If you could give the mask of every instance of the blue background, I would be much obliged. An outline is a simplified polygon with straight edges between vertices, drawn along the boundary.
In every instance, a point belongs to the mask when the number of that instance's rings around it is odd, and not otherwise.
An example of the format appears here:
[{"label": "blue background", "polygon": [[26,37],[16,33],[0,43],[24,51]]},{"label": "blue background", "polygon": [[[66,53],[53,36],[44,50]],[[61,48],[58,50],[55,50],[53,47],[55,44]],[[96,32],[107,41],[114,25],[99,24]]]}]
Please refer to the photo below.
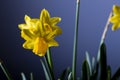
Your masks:
[{"label": "blue background", "polygon": [[[21,80],[21,76],[20,73],[23,72],[25,73],[27,78],[29,78],[29,73],[32,72],[34,76],[35,80],[44,80],[44,73],[41,65],[40,60],[43,57],[39,57],[33,54],[32,51],[24,49],[22,45],[24,41],[20,36],[20,31],[18,28],[18,24],[23,23],[24,23],[24,15],[28,15],[32,18],[39,18],[40,13],[43,8],[47,9],[50,13],[51,17],[58,16],[62,18],[62,20],[58,25],[62,28],[63,32],[63,34],[56,38],[60,45],[59,47],[53,47],[52,49],[52,53],[54,65],[55,73],[56,77],[58,77],[62,71],[64,69],[69,66],[71,67],[72,63],[72,52],[73,40],[74,32],[75,18],[75,14],[76,0],[11,0],[1,0],[0,3],[0,57],[8,69],[12,76],[15,80]],[[81,72],[81,66],[82,62],[85,57],[85,52],[88,51],[92,59],[93,55],[96,58],[100,40],[105,25],[108,17],[114,3],[115,4],[120,5],[120,1],[118,0],[81,0],[80,12],[79,31],[78,45],[77,66],[77,76],[79,76]],[[105,42],[107,47],[107,61],[109,65],[111,65],[113,74],[116,70],[117,70],[120,65],[120,30],[115,31],[115,32],[111,31],[111,28],[109,28],[106,38]],[[0,70],[0,79],[3,80],[5,77],[1,69]]]}]

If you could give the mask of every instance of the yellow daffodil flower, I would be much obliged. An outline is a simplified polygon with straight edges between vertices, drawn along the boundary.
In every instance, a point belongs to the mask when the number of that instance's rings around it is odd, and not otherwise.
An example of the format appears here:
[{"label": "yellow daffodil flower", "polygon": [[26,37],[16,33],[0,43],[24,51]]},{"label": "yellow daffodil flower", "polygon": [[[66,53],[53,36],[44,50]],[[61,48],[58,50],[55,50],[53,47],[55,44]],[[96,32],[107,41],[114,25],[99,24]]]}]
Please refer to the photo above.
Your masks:
[{"label": "yellow daffodil flower", "polygon": [[24,48],[27,49],[32,49],[35,54],[40,56],[44,56],[48,48],[52,46],[57,46],[59,45],[57,41],[54,40],[55,36],[56,36],[62,33],[61,27],[60,29],[57,25],[56,27],[56,24],[61,21],[61,18],[57,17],[52,17],[51,19],[49,12],[45,9],[44,8],[41,12],[40,17],[39,19],[35,18],[31,19],[29,16],[25,15],[25,24],[19,24],[18,26],[21,30],[21,37],[25,39],[26,41],[23,45]]},{"label": "yellow daffodil flower", "polygon": [[113,15],[110,19],[110,22],[113,23],[112,29],[113,31],[119,29],[120,27],[120,6],[114,5],[113,8]]}]

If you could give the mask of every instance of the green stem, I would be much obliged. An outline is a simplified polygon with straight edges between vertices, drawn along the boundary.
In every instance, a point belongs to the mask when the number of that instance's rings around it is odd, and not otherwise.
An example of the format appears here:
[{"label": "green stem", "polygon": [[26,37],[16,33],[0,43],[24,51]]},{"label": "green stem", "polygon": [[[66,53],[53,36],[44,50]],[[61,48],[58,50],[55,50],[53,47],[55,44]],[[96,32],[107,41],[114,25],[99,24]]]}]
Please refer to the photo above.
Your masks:
[{"label": "green stem", "polygon": [[53,64],[51,54],[50,48],[48,48],[47,53],[47,59],[51,69],[53,69]]},{"label": "green stem", "polygon": [[54,74],[53,63],[52,59],[51,52],[50,48],[48,48],[47,53],[47,59],[50,70],[52,77],[53,80],[54,80]]},{"label": "green stem", "polygon": [[8,80],[12,80],[10,75],[6,68],[2,62],[0,62],[0,66],[6,76]]},{"label": "green stem", "polygon": [[77,46],[78,34],[78,30],[79,16],[79,10],[80,4],[80,0],[77,0],[76,11],[76,15],[75,28],[74,39],[73,52],[73,56],[72,69],[72,79],[75,80],[76,80],[76,68],[77,54]]},{"label": "green stem", "polygon": [[106,24],[105,28],[102,35],[101,42],[102,44],[105,40],[105,38],[110,24],[109,19],[111,18],[112,14],[112,12],[110,12],[107,23]]},{"label": "green stem", "polygon": [[[109,20],[111,17],[113,13],[112,11],[111,11],[108,18],[107,22],[105,27],[101,38],[100,45],[99,46],[105,41],[105,38],[110,24]],[[98,55],[97,59],[99,62],[100,56],[100,50],[98,50]],[[101,48],[99,48],[99,49],[100,49]]]}]

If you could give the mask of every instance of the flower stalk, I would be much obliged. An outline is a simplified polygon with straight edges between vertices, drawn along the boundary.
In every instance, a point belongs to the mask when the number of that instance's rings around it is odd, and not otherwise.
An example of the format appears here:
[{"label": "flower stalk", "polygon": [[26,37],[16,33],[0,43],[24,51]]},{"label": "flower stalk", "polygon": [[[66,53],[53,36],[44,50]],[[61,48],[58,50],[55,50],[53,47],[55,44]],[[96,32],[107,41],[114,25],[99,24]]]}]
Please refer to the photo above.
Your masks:
[{"label": "flower stalk", "polygon": [[76,9],[76,14],[75,27],[74,38],[73,51],[73,56],[72,69],[72,79],[75,80],[76,80],[76,68],[77,54],[77,49],[78,35],[78,31],[79,17],[79,12],[80,4],[80,0],[77,0]]},{"label": "flower stalk", "polygon": [[47,59],[51,69],[53,68],[53,61],[52,60],[50,48],[48,48],[47,53]]},{"label": "flower stalk", "polygon": [[[100,45],[105,41],[105,39],[108,29],[109,29],[110,21],[109,21],[112,16],[113,12],[111,11],[110,13],[106,24],[101,38]],[[99,62],[100,56],[100,49],[98,52],[98,57],[97,58]]]},{"label": "flower stalk", "polygon": [[51,51],[49,47],[47,51],[47,55],[46,58],[47,56],[47,61],[49,66],[49,70],[52,77],[52,80],[54,80],[54,74],[53,61],[52,60]]},{"label": "flower stalk", "polygon": [[109,17],[108,16],[108,21],[107,22],[104,30],[102,35],[101,42],[101,43],[105,41],[105,38],[109,27],[110,23],[109,19],[112,17],[112,12],[111,10]]}]

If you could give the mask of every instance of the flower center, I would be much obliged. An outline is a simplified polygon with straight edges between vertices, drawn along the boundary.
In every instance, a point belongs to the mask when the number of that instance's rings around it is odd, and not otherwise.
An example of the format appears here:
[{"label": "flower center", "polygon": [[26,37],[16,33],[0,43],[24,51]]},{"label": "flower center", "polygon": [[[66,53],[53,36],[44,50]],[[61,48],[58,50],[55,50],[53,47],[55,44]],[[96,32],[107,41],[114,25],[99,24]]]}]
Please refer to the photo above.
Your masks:
[{"label": "flower center", "polygon": [[46,23],[44,24],[44,28],[46,32],[47,33],[52,32],[52,29],[50,25]]}]

